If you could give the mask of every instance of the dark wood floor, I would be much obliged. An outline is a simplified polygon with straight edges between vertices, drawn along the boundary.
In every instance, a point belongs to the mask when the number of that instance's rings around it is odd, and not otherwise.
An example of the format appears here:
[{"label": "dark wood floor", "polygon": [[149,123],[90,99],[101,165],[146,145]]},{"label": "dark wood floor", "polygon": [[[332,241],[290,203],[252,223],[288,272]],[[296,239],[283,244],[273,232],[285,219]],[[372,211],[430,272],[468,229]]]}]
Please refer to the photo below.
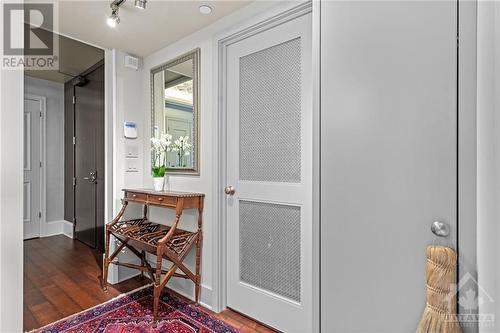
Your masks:
[{"label": "dark wood floor", "polygon": [[[71,240],[65,236],[54,236],[24,241],[24,331],[43,326],[111,299],[121,294],[135,289],[150,282],[149,279],[133,278],[109,287],[107,292],[103,292],[100,285],[101,270],[100,266],[101,255],[80,242]],[[239,329],[244,333],[249,332],[268,333],[273,331],[231,310],[226,310],[216,316]]]}]

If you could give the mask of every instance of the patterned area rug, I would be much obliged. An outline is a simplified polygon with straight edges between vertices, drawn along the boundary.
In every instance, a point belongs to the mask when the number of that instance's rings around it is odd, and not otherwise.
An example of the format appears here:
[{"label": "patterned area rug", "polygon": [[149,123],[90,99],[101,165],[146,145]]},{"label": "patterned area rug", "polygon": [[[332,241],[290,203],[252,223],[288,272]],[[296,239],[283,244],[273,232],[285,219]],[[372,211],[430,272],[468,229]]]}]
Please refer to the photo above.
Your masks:
[{"label": "patterned area rug", "polygon": [[62,332],[87,333],[101,332],[106,333],[222,333],[235,333],[240,332],[228,324],[214,317],[206,311],[165,289],[161,297],[160,303],[159,318],[156,327],[153,327],[152,313],[153,295],[152,287],[147,287],[119,297],[108,302],[56,322],[31,332],[56,333]]}]

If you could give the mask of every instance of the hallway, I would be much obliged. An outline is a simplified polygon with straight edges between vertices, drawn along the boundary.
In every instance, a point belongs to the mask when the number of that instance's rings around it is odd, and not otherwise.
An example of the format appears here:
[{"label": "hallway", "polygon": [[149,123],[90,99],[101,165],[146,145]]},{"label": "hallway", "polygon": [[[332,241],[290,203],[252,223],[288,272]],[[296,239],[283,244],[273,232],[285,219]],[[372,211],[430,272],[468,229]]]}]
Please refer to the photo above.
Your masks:
[{"label": "hallway", "polygon": [[[23,330],[27,331],[44,326],[48,324],[102,303],[149,283],[148,279],[143,280],[139,277],[132,278],[115,285],[108,285],[108,292],[103,292],[99,280],[101,276],[101,254],[78,241],[73,240],[65,236],[60,235],[28,240],[24,242],[24,315]],[[244,332],[272,333],[273,331],[231,310],[226,310],[216,316]]]},{"label": "hallway", "polygon": [[149,280],[142,281],[138,278],[133,278],[114,286],[110,286],[107,293],[103,292],[100,286],[99,278],[101,274],[99,253],[79,242],[71,240],[65,236],[61,235],[29,240],[24,242],[24,321],[23,326],[25,331],[43,326],[111,299],[119,295],[137,288],[149,282]]}]

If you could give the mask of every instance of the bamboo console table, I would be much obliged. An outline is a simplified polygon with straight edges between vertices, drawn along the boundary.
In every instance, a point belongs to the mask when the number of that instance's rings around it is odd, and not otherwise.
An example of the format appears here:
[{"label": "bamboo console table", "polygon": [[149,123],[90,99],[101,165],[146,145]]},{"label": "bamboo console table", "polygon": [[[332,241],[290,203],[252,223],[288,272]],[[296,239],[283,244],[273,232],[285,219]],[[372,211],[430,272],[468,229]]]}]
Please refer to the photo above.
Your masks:
[{"label": "bamboo console table", "polygon": [[[192,280],[195,285],[195,302],[199,303],[201,276],[200,272],[201,266],[202,234],[202,217],[204,198],[204,194],[198,193],[163,191],[159,192],[145,189],[124,189],[124,196],[121,210],[111,223],[106,225],[106,234],[105,253],[102,278],[103,289],[107,291],[107,280],[109,263],[139,270],[141,274],[148,273],[154,284],[154,301],[153,312],[154,320],[157,319],[160,295],[162,290],[172,277],[178,277]],[[171,226],[153,223],[148,220],[148,206],[154,206],[175,209],[175,218]],[[193,232],[178,228],[183,209],[198,209],[198,221],[197,230]],[[142,218],[126,220],[121,219],[130,201],[144,205]],[[114,260],[125,246],[141,260],[141,264],[124,263]],[[194,245],[196,245],[196,264],[194,273],[182,263],[184,259]],[[110,256],[109,251],[109,245],[111,234],[121,243]],[[146,253],[156,254],[156,267],[152,267],[146,259]],[[166,259],[172,262],[172,266],[167,270],[162,270],[162,259]],[[182,273],[176,273],[178,269]]]}]

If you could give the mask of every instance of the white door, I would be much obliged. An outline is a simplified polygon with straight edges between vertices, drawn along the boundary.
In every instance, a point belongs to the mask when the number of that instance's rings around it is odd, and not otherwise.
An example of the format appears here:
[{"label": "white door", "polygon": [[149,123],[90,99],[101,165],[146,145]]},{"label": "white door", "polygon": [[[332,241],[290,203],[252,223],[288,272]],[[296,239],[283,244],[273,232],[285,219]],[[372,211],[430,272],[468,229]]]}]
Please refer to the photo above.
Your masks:
[{"label": "white door", "polygon": [[42,97],[29,96],[25,96],[24,101],[24,144],[23,148],[24,152],[24,161],[23,208],[24,239],[40,237],[41,204],[40,206],[41,184],[41,150],[42,144],[41,139],[41,119],[45,105],[45,101]]},{"label": "white door", "polygon": [[[322,163],[321,170],[321,236],[321,315],[323,332],[355,332],[390,333],[415,332],[426,302],[426,246],[434,242],[456,246],[457,227],[457,1],[323,1],[321,7],[321,77],[322,81],[321,130]],[[436,240],[430,227],[434,220],[446,221],[451,227],[449,238]]]},{"label": "white door", "polygon": [[234,187],[235,193],[227,196],[227,305],[232,308],[270,326],[285,332],[309,332],[311,328],[311,280],[312,247],[311,240],[312,210],[312,145],[311,14],[309,13],[228,46],[227,53],[227,185]]},{"label": "white door", "polygon": [[[167,133],[172,134],[172,142],[175,142],[175,140],[182,136],[188,136],[190,141],[192,138],[192,122],[186,119],[176,118],[166,116],[166,123]],[[182,158],[180,162],[178,157],[177,152],[173,151],[168,153],[167,163],[168,161],[168,167],[192,167],[192,155],[190,154]],[[192,120],[192,114],[190,113],[191,118]]]}]

